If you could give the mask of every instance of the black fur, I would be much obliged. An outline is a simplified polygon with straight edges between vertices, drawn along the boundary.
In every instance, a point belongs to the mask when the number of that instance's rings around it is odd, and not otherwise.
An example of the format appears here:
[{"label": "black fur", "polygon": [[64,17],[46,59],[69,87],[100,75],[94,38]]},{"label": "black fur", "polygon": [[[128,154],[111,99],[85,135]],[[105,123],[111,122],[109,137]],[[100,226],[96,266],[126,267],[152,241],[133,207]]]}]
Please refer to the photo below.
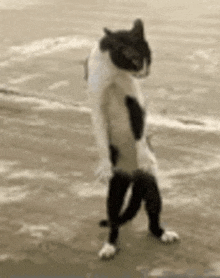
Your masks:
[{"label": "black fur", "polygon": [[111,144],[110,145],[110,158],[113,165],[116,166],[118,159],[119,155],[119,151],[116,146],[115,146]]},{"label": "black fur", "polygon": [[143,198],[144,194],[144,184],[140,184],[138,180],[139,179],[135,179],[133,185],[132,190],[132,194],[130,198],[129,203],[127,207],[123,213],[119,216],[118,221],[118,225],[122,225],[126,223],[128,221],[133,219],[137,213],[141,206],[141,202]]},{"label": "black fur", "polygon": [[[107,211],[108,219],[100,221],[100,226],[105,227],[110,227],[108,243],[116,245],[120,226],[133,219],[141,207],[143,201],[145,204],[145,209],[149,219],[149,230],[157,237],[161,237],[164,231],[160,225],[160,216],[162,204],[156,178],[148,173],[141,170],[137,170],[131,174],[127,174],[117,171],[113,171],[114,174],[109,183],[109,191],[107,199]],[[151,51],[147,42],[144,37],[144,30],[142,21],[138,19],[135,21],[134,26],[130,31],[119,31],[113,32],[105,28],[105,35],[100,42],[100,50],[103,52],[108,51],[112,62],[117,68],[135,72],[141,71],[146,60],[148,68],[151,63]],[[130,121],[130,126],[135,140],[137,141],[142,138],[144,130],[144,124],[145,112],[140,105],[135,97],[133,97],[126,95],[124,101],[124,103],[127,109]],[[120,150],[116,146],[111,144],[109,147],[110,151],[110,158],[113,166],[117,166],[117,162],[120,155]],[[122,209],[125,196],[129,186],[132,186],[132,193],[127,206],[123,212]],[[149,136],[146,140],[146,144],[151,149],[150,139]]]},{"label": "black fur", "polygon": [[[145,208],[147,213],[149,217],[149,226],[150,230],[156,237],[160,237],[164,230],[160,226],[159,221],[160,223],[159,217],[161,210],[161,199],[158,188],[156,179],[152,175],[145,173],[141,171],[137,171],[132,180],[132,178],[121,173],[116,173],[110,182],[109,194],[107,202],[108,214],[108,220],[103,220],[100,222],[100,226],[105,227],[110,226],[109,243],[116,244],[118,233],[119,226],[124,225],[127,221],[132,220],[139,210],[141,205],[142,199],[145,203]],[[132,194],[127,207],[124,212],[120,213],[124,200],[125,195],[131,181],[132,183],[133,181]]]},{"label": "black fur", "polygon": [[149,217],[149,226],[150,230],[156,237],[160,237],[163,233],[164,231],[160,226],[160,221],[159,217],[161,212],[162,204],[162,202],[159,191],[156,178],[152,175],[138,171],[136,174],[136,178],[138,182],[139,185],[144,187],[144,192],[143,199],[145,203],[145,208],[147,213]]},{"label": "black fur", "polygon": [[139,19],[135,21],[133,29],[129,31],[119,31],[113,32],[105,28],[105,34],[104,38],[100,42],[100,47],[101,51],[109,51],[112,62],[119,68],[127,70],[136,72],[140,70],[143,66],[144,59],[146,60],[148,65],[152,64],[151,63],[151,51],[147,42],[144,38],[144,30],[142,21]]},{"label": "black fur", "polygon": [[109,239],[109,243],[115,244],[117,240],[118,236],[118,227],[119,229],[118,221],[118,217],[120,213],[124,200],[125,195],[130,183],[130,177],[127,175],[119,173],[115,173],[115,174],[111,180],[110,180],[108,197],[107,200],[107,211],[108,219],[110,227]]},{"label": "black fur", "polygon": [[141,139],[143,133],[144,125],[144,116],[145,114],[143,110],[140,106],[136,99],[134,97],[126,96],[125,101],[125,103],[128,109],[130,118],[131,125],[134,136],[135,139],[137,140]]}]

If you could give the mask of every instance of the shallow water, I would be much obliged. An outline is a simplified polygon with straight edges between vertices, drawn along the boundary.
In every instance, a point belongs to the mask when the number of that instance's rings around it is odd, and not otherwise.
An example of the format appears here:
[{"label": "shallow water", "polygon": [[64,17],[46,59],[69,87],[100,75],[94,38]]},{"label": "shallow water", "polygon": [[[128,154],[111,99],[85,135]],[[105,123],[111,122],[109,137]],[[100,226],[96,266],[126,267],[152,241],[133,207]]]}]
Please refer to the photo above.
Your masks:
[{"label": "shallow water", "polygon": [[[188,269],[195,269],[202,272],[206,269],[210,269],[219,275],[219,220],[219,138],[220,125],[219,99],[220,49],[219,45],[220,5],[219,0],[173,0],[167,1],[97,0],[78,1],[68,0],[28,1],[0,0],[0,69],[1,73],[0,86],[0,117],[1,123],[0,166],[1,188],[0,199],[1,209],[0,224],[1,249],[0,258],[9,274],[13,266],[19,273],[26,274],[23,266],[28,265],[31,273],[56,274],[56,266],[61,271],[67,262],[65,274],[78,273],[90,277],[98,273],[115,277],[121,273],[130,273],[131,277],[139,277],[142,270],[150,270],[153,276],[161,275],[165,270],[183,274]],[[86,105],[86,84],[83,78],[83,62],[94,42],[102,36],[102,28],[107,27],[111,29],[130,28],[133,20],[140,16],[145,22],[146,35],[153,52],[153,63],[150,77],[141,81],[141,85],[149,101],[149,120],[150,130],[154,135],[152,140],[159,161],[161,186],[164,199],[164,226],[167,222],[179,231],[184,242],[181,246],[165,247],[146,236],[147,227],[143,226],[144,216],[143,212],[134,222],[132,226],[122,230],[122,251],[115,260],[107,265],[100,263],[96,258],[96,254],[106,236],[106,230],[101,231],[96,224],[105,214],[105,203],[106,187],[94,181],[93,171],[97,160],[97,154],[92,133],[88,109]],[[28,261],[15,264],[23,259]]]}]

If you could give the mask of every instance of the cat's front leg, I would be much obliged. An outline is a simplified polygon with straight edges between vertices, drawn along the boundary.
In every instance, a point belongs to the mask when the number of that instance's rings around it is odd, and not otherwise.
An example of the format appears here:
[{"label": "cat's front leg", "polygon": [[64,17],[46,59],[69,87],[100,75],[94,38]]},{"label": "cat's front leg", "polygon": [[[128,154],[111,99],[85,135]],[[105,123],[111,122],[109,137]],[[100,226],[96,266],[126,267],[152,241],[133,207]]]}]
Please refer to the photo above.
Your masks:
[{"label": "cat's front leg", "polygon": [[96,172],[95,170],[95,175],[100,182],[106,184],[107,184],[109,180],[112,176],[112,166],[110,160],[107,158],[101,158],[99,162],[99,167],[98,165]]},{"label": "cat's front leg", "polygon": [[96,103],[94,100],[91,102],[92,108],[92,118],[94,133],[95,136],[98,149],[99,159],[99,163],[97,168],[95,172],[95,174],[99,181],[105,184],[107,184],[112,176],[112,166],[110,158],[109,142],[108,137],[108,126],[106,117],[105,112],[105,106],[98,100]]},{"label": "cat's front leg", "polygon": [[109,180],[112,176],[112,167],[110,159],[109,141],[108,130],[108,119],[106,114],[108,98],[106,91],[109,83],[108,79],[105,74],[105,70],[103,70],[104,66],[101,62],[97,62],[93,56],[94,59],[89,59],[88,63],[89,67],[88,86],[88,98],[89,106],[92,112],[92,119],[93,129],[98,149],[99,157],[99,163],[97,168],[95,174],[100,181],[107,184]]}]

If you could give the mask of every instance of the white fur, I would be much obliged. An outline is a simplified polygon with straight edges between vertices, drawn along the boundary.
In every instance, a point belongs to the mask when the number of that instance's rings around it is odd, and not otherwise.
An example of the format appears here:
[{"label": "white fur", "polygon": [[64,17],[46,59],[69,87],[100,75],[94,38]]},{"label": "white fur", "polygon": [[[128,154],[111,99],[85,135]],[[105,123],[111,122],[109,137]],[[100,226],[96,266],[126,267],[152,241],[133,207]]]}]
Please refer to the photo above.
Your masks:
[{"label": "white fur", "polygon": [[[139,85],[131,72],[117,68],[111,61],[108,51],[101,52],[98,45],[92,50],[92,51],[88,61],[88,86],[89,102],[92,112],[92,118],[95,135],[99,151],[100,161],[100,166],[98,167],[97,174],[101,180],[107,182],[112,174],[112,166],[110,161],[109,142],[116,146],[117,146],[121,155],[117,164],[117,169],[130,173],[137,169],[143,169],[151,173],[156,174],[156,159],[146,143],[147,129],[145,124],[143,135],[141,140],[135,141],[131,128],[128,111],[125,105],[125,96],[130,96],[135,97],[144,110],[146,110],[146,104],[145,99],[140,90]],[[140,76],[146,76],[148,70],[146,62],[142,69],[137,75],[138,77],[140,72]]]},{"label": "white fur", "polygon": [[116,253],[117,252],[117,248],[113,245],[107,242],[106,242],[100,251],[98,255],[100,257],[98,258],[105,259],[109,259],[113,257]]},{"label": "white fur", "polygon": [[179,240],[179,236],[176,232],[172,231],[165,231],[161,237],[161,241],[165,243],[169,243]]},{"label": "white fur", "polygon": [[147,62],[148,61],[144,60],[144,64],[142,69],[137,73],[135,73],[131,74],[135,77],[140,78],[145,77],[150,74],[149,73],[150,71],[148,65],[147,67]]},{"label": "white fur", "polygon": [[[149,148],[146,140],[147,134],[147,125],[145,120],[144,129],[141,140],[135,141],[130,122],[128,109],[125,103],[126,96],[134,97],[138,102],[142,109],[147,110],[145,99],[140,89],[137,80],[133,77],[143,77],[148,74],[149,70],[145,62],[142,70],[135,74],[118,68],[112,63],[108,51],[101,52],[97,44],[92,51],[88,60],[88,89],[89,105],[92,111],[92,121],[99,152],[100,165],[97,169],[96,173],[99,179],[107,184],[108,180],[112,175],[112,165],[110,159],[109,145],[112,144],[118,148],[119,152],[119,156],[115,170],[121,170],[127,173],[131,173],[137,169],[142,170],[157,176],[157,166],[155,156]],[[101,259],[110,259],[116,254],[117,250],[116,246],[106,242],[98,254]],[[169,231],[165,231],[161,237],[161,242],[171,242],[180,238],[175,232]]]}]

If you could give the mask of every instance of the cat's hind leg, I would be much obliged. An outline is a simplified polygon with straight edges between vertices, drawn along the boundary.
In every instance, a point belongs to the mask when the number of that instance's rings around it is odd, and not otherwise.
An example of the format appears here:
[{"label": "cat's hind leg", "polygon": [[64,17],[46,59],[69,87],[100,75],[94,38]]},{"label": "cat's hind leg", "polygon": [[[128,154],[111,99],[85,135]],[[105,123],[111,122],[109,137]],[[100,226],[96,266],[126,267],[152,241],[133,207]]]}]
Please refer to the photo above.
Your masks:
[{"label": "cat's hind leg", "polygon": [[117,242],[119,231],[119,225],[118,221],[120,212],[124,201],[125,194],[129,186],[130,182],[130,177],[123,173],[121,173],[117,172],[119,173],[114,173],[114,175],[110,181],[109,186],[109,191],[107,199],[107,203],[108,225],[110,229],[109,234],[108,240],[104,245],[100,251],[98,256],[102,259],[109,259],[113,257],[116,253],[117,251]]},{"label": "cat's hind leg", "polygon": [[177,233],[173,231],[168,231],[162,228],[160,224],[160,215],[162,207],[162,201],[159,190],[156,178],[152,175],[147,173],[141,173],[140,171],[139,177],[139,181],[142,185],[144,182],[145,188],[144,198],[145,202],[145,208],[149,218],[149,228],[152,234],[162,241],[162,242],[167,243],[175,241],[179,239],[179,237]]}]

